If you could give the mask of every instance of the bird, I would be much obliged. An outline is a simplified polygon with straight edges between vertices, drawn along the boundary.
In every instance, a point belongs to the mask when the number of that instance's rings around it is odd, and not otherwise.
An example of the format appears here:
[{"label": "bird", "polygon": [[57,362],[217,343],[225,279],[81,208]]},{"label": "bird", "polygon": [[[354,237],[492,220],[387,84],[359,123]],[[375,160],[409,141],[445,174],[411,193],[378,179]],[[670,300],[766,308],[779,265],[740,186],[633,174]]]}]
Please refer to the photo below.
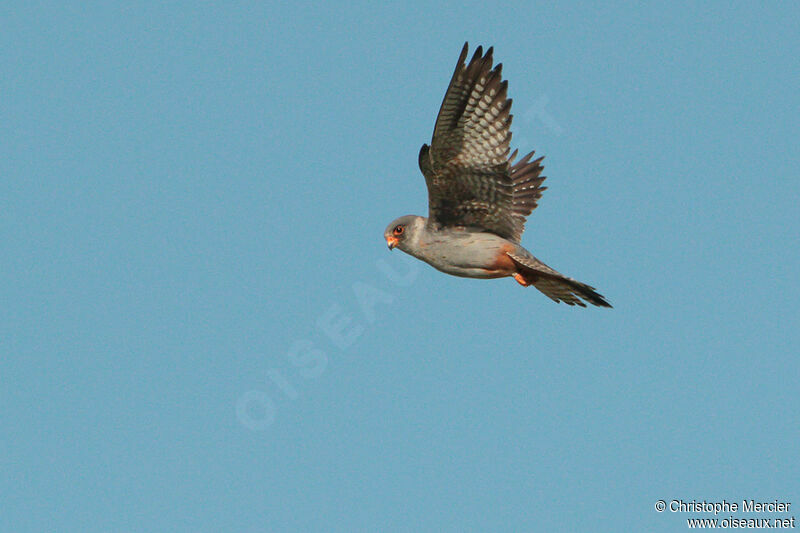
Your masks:
[{"label": "bird", "polygon": [[611,308],[611,304],[591,286],[566,276],[546,265],[519,243],[528,217],[535,208],[544,191],[542,157],[533,160],[534,150],[515,162],[518,150],[510,154],[511,99],[507,97],[508,81],[502,79],[502,62],[493,67],[493,46],[484,53],[479,45],[467,64],[469,42],[463,47],[436,119],[430,145],[423,143],[418,156],[418,163],[428,189],[428,217],[409,215],[395,219],[387,227],[383,235],[390,250],[397,248],[447,274],[463,277],[485,279],[512,277],[523,287],[532,286],[556,302],[585,307],[587,302],[596,306]]}]

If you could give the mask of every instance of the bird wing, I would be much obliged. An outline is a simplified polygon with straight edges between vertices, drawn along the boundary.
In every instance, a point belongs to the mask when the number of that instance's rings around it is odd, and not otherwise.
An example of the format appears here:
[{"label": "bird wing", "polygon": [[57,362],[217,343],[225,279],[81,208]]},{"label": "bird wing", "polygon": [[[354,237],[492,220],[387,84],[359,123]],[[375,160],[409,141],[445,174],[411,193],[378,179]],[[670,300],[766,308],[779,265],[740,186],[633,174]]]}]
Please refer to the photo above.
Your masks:
[{"label": "bird wing", "polygon": [[507,81],[502,80],[502,64],[493,67],[492,47],[485,54],[479,45],[469,63],[465,64],[469,45],[465,43],[436,120],[431,145],[423,144],[419,154],[419,166],[425,178],[429,194],[429,224],[435,227],[450,226],[463,226],[479,228],[518,243],[528,214],[535,208],[542,191],[541,158],[531,161],[532,152],[513,165],[516,152],[509,157],[510,127],[512,120],[510,112],[512,100],[507,98]]}]

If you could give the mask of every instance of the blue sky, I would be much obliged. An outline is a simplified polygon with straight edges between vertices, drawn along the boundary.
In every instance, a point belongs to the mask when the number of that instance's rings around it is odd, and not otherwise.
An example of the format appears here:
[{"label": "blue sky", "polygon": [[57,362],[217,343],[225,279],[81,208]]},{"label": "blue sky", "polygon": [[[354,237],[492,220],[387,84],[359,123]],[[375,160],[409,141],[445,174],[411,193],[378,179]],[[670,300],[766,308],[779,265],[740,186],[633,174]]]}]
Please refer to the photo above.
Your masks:
[{"label": "blue sky", "polygon": [[[0,230],[3,244],[0,319],[0,529],[4,531],[682,531],[690,514],[654,511],[656,500],[776,500],[800,504],[800,377],[798,91],[799,9],[791,3],[576,4],[306,4],[230,3],[209,4],[12,2],[1,7],[0,58]],[[463,41],[494,46],[514,99],[513,146],[545,155],[546,191],[521,242],[550,266],[597,287],[615,306],[614,310],[568,308],[508,279],[487,281],[452,278],[387,249],[381,233],[400,214],[426,214],[426,190],[415,159],[420,145],[427,141]]]}]

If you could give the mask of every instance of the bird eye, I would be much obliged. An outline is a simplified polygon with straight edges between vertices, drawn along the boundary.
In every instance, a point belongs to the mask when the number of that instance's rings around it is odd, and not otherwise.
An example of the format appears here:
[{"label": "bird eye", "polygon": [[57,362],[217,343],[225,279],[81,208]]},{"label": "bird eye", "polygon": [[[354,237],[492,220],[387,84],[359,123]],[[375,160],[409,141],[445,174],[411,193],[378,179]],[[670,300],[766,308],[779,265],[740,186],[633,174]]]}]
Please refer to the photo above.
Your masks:
[{"label": "bird eye", "polygon": [[397,236],[401,235],[404,231],[404,226],[402,225],[397,225],[393,230],[393,234]]}]

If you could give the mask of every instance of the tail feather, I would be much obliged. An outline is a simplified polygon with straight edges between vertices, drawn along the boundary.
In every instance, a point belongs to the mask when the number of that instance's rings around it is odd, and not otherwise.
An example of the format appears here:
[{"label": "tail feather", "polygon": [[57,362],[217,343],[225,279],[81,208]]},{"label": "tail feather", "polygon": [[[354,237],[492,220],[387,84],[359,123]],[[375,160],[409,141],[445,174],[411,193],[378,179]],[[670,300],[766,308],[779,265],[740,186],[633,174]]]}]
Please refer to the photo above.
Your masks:
[{"label": "tail feather", "polygon": [[596,292],[595,288],[563,275],[544,264],[533,256],[524,256],[508,253],[517,267],[518,271],[526,285],[532,285],[544,294],[556,302],[563,302],[570,305],[586,306],[582,299],[596,306],[611,308],[611,304],[600,294]]}]

